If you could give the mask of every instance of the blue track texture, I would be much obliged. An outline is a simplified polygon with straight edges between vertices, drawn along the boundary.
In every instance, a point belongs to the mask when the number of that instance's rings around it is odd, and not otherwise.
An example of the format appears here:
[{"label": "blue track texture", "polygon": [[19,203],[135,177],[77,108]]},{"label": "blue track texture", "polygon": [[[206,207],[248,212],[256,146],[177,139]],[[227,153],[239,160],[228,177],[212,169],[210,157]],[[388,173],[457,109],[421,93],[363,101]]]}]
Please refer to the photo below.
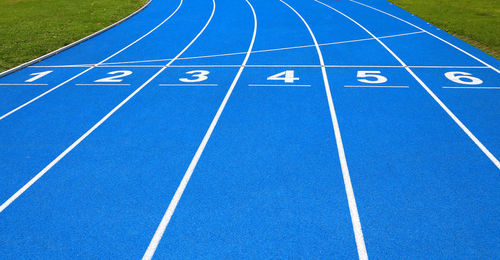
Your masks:
[{"label": "blue track texture", "polygon": [[61,53],[0,79],[0,259],[54,258],[185,259],[269,258],[340,259],[496,259],[500,254],[500,67],[498,60],[384,0],[154,0],[144,10],[118,26]]}]

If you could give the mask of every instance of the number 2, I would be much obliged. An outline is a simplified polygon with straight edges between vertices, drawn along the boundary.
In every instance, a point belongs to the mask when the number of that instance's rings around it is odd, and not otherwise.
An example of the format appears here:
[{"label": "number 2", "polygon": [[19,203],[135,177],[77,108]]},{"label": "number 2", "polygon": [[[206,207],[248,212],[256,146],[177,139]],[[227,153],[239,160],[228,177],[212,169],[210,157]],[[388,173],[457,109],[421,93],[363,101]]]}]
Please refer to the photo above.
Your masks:
[{"label": "number 2", "polygon": [[[125,71],[114,71],[106,73],[109,75],[114,75],[116,76],[113,76],[100,79],[93,81],[96,82],[101,82],[112,83],[121,82],[124,80],[120,78],[122,78],[128,76],[132,74],[132,71],[127,71],[123,70]],[[114,74],[119,74],[117,75]]]}]

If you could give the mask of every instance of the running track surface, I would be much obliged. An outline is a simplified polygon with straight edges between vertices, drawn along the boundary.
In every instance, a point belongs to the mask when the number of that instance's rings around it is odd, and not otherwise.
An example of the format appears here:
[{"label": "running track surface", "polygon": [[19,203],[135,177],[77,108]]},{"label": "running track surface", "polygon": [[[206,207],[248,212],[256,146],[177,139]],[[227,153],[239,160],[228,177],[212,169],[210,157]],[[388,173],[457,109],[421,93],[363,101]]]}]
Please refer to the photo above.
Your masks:
[{"label": "running track surface", "polygon": [[494,259],[500,254],[500,132],[500,62],[384,0],[321,0],[154,0],[146,9],[117,27],[50,58],[0,79],[0,258],[170,258],[295,258],[362,259],[433,258]]}]

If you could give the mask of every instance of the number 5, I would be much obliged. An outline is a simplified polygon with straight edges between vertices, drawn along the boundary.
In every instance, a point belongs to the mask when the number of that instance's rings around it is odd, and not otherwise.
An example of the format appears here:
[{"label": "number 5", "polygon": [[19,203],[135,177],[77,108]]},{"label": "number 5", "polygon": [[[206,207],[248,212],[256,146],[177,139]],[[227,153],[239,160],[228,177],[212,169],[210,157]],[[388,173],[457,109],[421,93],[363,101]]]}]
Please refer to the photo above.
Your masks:
[{"label": "number 5", "polygon": [[[383,83],[387,82],[387,78],[381,75],[377,75],[381,73],[380,71],[358,71],[357,75],[358,79],[358,81],[365,83],[374,84]],[[365,79],[366,78],[374,78],[373,80]]]}]

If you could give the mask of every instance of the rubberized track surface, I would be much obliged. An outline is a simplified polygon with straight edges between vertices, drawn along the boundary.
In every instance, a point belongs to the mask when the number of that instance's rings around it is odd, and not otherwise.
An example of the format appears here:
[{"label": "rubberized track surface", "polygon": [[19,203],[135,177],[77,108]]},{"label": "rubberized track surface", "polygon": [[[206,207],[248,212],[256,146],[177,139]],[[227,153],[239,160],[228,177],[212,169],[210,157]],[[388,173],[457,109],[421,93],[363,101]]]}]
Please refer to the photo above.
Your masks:
[{"label": "rubberized track surface", "polygon": [[118,26],[57,55],[0,79],[0,258],[152,258],[274,258],[433,258],[494,259],[500,254],[500,164],[497,157],[500,153],[500,62],[383,0],[338,1],[292,0],[154,0],[146,9]]}]

